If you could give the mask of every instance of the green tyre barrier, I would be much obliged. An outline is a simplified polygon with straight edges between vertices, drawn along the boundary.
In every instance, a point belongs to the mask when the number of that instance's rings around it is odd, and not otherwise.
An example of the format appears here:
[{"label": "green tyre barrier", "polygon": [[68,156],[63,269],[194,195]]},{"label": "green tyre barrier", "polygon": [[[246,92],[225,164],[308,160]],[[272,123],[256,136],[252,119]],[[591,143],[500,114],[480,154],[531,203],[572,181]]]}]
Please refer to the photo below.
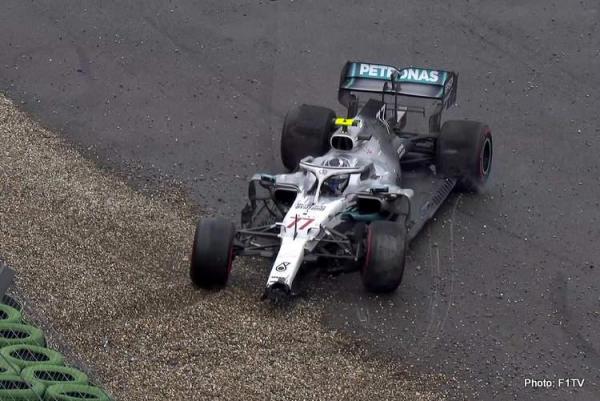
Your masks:
[{"label": "green tyre barrier", "polygon": [[42,331],[35,327],[25,324],[0,322],[0,347],[17,344],[26,344],[44,346],[45,344],[45,339]]},{"label": "green tyre barrier", "polygon": [[11,366],[1,355],[0,357],[0,376],[8,374],[8,375],[12,375],[19,374],[18,367],[14,366]]},{"label": "green tyre barrier", "polygon": [[20,311],[24,310],[23,309],[22,304],[15,298],[7,294],[5,294],[2,298],[1,303],[9,306]]},{"label": "green tyre barrier", "polygon": [[42,365],[34,365],[26,368],[21,371],[21,377],[29,383],[38,383],[43,385],[46,387],[58,384],[73,384],[88,385],[88,376],[76,369],[64,366]]},{"label": "green tyre barrier", "polygon": [[0,322],[15,323],[21,323],[22,319],[22,315],[20,311],[16,309],[11,306],[4,304],[0,304]]},{"label": "green tyre barrier", "polygon": [[58,385],[53,385],[47,388],[44,399],[46,401],[79,401],[83,400],[90,401],[112,401],[105,392],[97,387],[86,385],[64,384],[56,384]]},{"label": "green tyre barrier", "polygon": [[34,365],[40,364],[57,365],[62,365],[64,361],[64,357],[59,352],[39,346],[23,344],[6,346],[0,349],[0,357],[4,357],[10,364],[21,369]]},{"label": "green tyre barrier", "polygon": [[0,400],[13,401],[39,401],[44,393],[44,386],[40,384],[30,384],[28,383],[18,375],[0,375]]}]

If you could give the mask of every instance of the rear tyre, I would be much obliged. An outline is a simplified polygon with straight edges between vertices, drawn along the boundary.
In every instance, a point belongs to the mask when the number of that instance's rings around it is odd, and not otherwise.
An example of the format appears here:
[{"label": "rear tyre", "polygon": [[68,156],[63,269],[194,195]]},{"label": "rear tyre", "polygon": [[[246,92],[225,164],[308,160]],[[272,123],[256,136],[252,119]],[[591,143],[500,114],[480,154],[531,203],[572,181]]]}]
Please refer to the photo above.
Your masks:
[{"label": "rear tyre", "polygon": [[386,293],[393,292],[400,284],[402,280],[404,269],[406,248],[407,244],[406,237],[406,229],[405,225],[398,222],[386,221],[376,221],[367,226],[366,251],[365,258],[361,273],[363,284],[367,291],[375,293]]},{"label": "rear tyre", "polygon": [[226,285],[231,269],[233,258],[233,240],[235,233],[234,224],[222,218],[207,218],[200,221],[197,226],[195,234],[192,252],[190,270],[190,276],[193,283],[198,286],[204,288],[221,288]]},{"label": "rear tyre", "polygon": [[333,110],[323,107],[303,104],[289,111],[285,118],[281,138],[281,158],[284,166],[289,170],[294,170],[298,165],[300,160],[307,156],[320,156],[327,152],[329,148],[329,140],[333,131],[335,114]]},{"label": "rear tyre", "polygon": [[481,192],[485,185],[491,172],[493,151],[491,130],[487,125],[474,121],[447,121],[443,124],[440,135],[437,141],[437,164],[438,172],[447,177],[458,178],[457,189],[468,192]]}]

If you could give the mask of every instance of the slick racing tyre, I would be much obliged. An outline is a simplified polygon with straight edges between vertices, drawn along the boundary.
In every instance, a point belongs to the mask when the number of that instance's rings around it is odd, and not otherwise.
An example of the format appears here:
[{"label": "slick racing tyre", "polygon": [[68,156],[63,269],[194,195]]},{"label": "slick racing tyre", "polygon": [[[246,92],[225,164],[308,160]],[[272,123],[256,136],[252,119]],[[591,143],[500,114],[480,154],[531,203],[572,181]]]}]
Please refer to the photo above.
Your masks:
[{"label": "slick racing tyre", "polygon": [[62,365],[64,361],[64,357],[59,352],[43,347],[32,345],[21,344],[19,345],[12,345],[3,347],[0,351],[0,358],[4,358],[10,365],[21,370],[27,367],[40,364],[57,365]]},{"label": "slick racing tyre", "polygon": [[233,240],[235,233],[234,224],[222,218],[207,218],[201,220],[197,226],[194,238],[190,269],[190,276],[193,283],[198,286],[204,288],[220,288],[226,285],[231,270],[233,259]]},{"label": "slick racing tyre", "polygon": [[46,391],[44,398],[45,401],[77,401],[81,400],[90,401],[112,401],[104,391],[97,387],[87,385],[67,384],[56,384],[49,387]]},{"label": "slick racing tyre", "polygon": [[387,293],[396,290],[402,280],[404,269],[406,248],[407,244],[406,237],[406,229],[405,225],[399,222],[385,221],[375,221],[367,226],[366,241],[365,258],[361,273],[363,285],[369,292],[378,293]]},{"label": "slick racing tyre", "polygon": [[474,121],[447,121],[443,124],[440,135],[437,141],[437,164],[438,172],[447,177],[458,178],[457,189],[468,192],[481,192],[488,179],[491,172],[493,151],[491,130],[487,125]]},{"label": "slick racing tyre", "polygon": [[45,342],[43,332],[38,328],[28,325],[16,323],[8,323],[0,322],[0,347],[17,344],[26,344],[44,346]]},{"label": "slick racing tyre", "polygon": [[45,389],[45,388],[42,384],[29,383],[18,375],[8,374],[4,375],[0,375],[0,400],[15,401],[40,401]]},{"label": "slick racing tyre", "polygon": [[333,110],[323,107],[303,104],[289,111],[285,118],[281,138],[281,158],[284,166],[291,171],[297,168],[300,160],[307,156],[320,156],[327,152],[329,148],[329,140],[334,128],[334,124],[335,114]]}]

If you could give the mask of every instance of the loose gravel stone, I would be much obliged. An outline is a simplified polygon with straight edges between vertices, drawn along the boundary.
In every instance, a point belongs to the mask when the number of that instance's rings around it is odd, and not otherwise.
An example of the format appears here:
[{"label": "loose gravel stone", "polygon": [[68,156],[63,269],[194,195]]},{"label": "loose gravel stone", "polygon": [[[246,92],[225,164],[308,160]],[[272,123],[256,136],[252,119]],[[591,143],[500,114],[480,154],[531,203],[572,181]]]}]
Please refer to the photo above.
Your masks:
[{"label": "loose gravel stone", "polygon": [[[415,376],[399,363],[386,361],[369,354],[353,339],[322,329],[320,306],[300,299],[290,308],[276,307],[258,300],[256,290],[238,284],[216,293],[193,289],[187,274],[189,252],[196,218],[191,205],[177,192],[151,196],[137,192],[120,179],[88,161],[56,135],[41,127],[15,108],[10,101],[0,96],[0,254],[17,272],[17,286],[27,300],[52,326],[82,359],[91,366],[103,386],[119,400],[346,400],[443,400],[452,383],[443,376]],[[242,261],[233,266],[242,275],[251,268]]]}]

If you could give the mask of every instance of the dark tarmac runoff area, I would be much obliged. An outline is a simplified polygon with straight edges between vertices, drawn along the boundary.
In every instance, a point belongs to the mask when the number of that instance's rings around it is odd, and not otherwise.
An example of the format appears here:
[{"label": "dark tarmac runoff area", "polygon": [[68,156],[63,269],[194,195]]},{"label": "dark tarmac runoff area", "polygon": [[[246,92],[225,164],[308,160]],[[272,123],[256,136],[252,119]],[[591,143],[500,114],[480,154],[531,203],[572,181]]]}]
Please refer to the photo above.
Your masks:
[{"label": "dark tarmac runoff area", "polygon": [[[283,118],[290,107],[300,103],[324,105],[344,113],[336,98],[340,70],[346,60],[450,69],[459,72],[458,103],[445,117],[474,119],[489,123],[495,139],[493,176],[485,195],[455,194],[410,246],[404,282],[392,297],[376,297],[365,294],[357,274],[328,277],[305,277],[306,295],[327,306],[322,324],[364,340],[373,354],[395,359],[412,371],[453,375],[476,389],[481,400],[600,400],[600,20],[600,3],[591,0],[475,1],[239,1],[130,1],[4,0],[0,12],[0,91],[48,128],[61,133],[85,155],[131,179],[132,184],[150,188],[167,181],[183,188],[203,212],[235,218],[245,201],[248,178],[257,171],[280,172],[279,137]],[[553,388],[533,388],[524,384],[526,379],[555,381]],[[559,378],[584,379],[583,387],[558,386]]]}]

